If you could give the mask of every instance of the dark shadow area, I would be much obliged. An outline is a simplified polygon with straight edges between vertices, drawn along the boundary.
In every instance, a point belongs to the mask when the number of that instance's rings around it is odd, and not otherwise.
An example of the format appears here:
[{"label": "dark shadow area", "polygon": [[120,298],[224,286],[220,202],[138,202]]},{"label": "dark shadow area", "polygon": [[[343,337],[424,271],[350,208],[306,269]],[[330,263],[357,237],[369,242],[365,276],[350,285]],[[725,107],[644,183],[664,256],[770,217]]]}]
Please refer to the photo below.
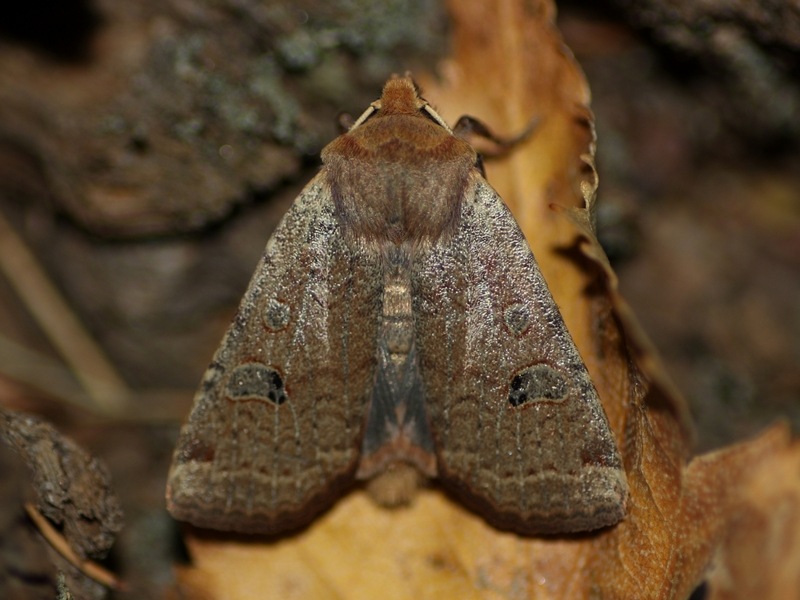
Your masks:
[{"label": "dark shadow area", "polygon": [[29,0],[25,2],[4,4],[0,11],[0,39],[29,47],[58,62],[77,63],[88,61],[90,57],[91,40],[103,23],[103,18],[90,0]]}]

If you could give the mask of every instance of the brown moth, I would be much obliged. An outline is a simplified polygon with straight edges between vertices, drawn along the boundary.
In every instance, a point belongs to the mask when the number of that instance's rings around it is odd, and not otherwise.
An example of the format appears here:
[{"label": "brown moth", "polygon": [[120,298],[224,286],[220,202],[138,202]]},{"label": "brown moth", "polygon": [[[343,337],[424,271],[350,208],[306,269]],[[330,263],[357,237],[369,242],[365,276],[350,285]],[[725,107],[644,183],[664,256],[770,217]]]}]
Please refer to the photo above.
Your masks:
[{"label": "brown moth", "polygon": [[434,479],[493,524],[527,534],[586,531],[618,523],[625,514],[627,483],[612,433],[594,387],[524,237],[506,205],[483,177],[476,151],[456,135],[419,94],[411,78],[395,77],[352,127],[322,150],[323,168],[301,193],[268,243],[235,317],[199,387],[189,419],[181,431],[169,476],[167,499],[171,514],[196,526],[249,533],[277,533],[302,526],[333,503],[345,487],[405,464]]}]

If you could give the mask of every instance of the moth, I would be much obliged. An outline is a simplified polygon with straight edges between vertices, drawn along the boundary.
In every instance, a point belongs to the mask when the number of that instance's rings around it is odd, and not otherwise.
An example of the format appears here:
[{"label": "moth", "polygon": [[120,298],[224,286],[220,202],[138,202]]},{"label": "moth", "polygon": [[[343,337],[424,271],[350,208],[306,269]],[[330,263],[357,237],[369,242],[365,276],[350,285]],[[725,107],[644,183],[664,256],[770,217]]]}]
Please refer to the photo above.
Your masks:
[{"label": "moth", "polygon": [[478,153],[425,102],[411,78],[394,76],[385,85],[382,94],[347,131],[322,150],[322,169],[300,194],[269,241],[233,321],[202,380],[189,417],[179,436],[167,484],[168,509],[174,517],[200,527],[249,533],[276,534],[304,526],[357,481],[379,478],[395,469],[410,469],[432,479],[495,526],[531,535],[585,531],[612,525],[624,518],[627,484],[620,457],[597,393],[525,239],[506,205],[484,178]]}]

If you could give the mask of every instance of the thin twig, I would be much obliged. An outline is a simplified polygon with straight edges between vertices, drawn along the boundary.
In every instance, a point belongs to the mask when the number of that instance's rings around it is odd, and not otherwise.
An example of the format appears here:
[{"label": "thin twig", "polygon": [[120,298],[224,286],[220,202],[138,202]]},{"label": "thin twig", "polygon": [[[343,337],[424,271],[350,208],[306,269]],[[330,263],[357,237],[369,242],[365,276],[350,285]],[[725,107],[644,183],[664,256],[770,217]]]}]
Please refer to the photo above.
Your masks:
[{"label": "thin twig", "polygon": [[105,586],[114,589],[121,590],[125,588],[125,584],[115,575],[100,565],[93,561],[80,558],[74,551],[62,534],[55,529],[33,504],[25,502],[24,507],[28,515],[48,543],[66,560],[87,576]]},{"label": "thin twig", "polygon": [[63,362],[58,359],[29,348],[0,333],[0,376],[4,376],[40,392],[84,409],[90,410],[94,407],[92,401]]},{"label": "thin twig", "polygon": [[106,356],[82,325],[80,321],[33,255],[0,212],[0,268],[59,353],[71,368],[98,410],[109,413],[117,413],[124,407],[126,399],[130,397],[130,390]]}]

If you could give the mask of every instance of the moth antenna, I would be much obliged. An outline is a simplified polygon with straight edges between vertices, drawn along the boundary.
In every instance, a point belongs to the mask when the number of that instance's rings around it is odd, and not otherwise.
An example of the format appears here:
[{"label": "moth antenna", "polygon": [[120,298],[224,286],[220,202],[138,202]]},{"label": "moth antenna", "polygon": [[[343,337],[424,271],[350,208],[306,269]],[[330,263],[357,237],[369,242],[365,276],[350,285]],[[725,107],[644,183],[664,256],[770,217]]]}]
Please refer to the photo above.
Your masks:
[{"label": "moth antenna", "polygon": [[355,128],[359,126],[368,120],[372,116],[381,109],[381,104],[380,100],[372,103],[364,112],[361,116],[352,123],[348,130],[348,131]]},{"label": "moth antenna", "polygon": [[428,118],[435,122],[445,129],[449,133],[455,135],[455,133],[444,120],[427,102],[427,101],[421,98],[424,103],[420,110],[424,111]]},{"label": "moth antenna", "polygon": [[472,137],[478,137],[487,140],[496,145],[495,149],[481,150],[481,154],[487,158],[497,158],[506,155],[519,144],[528,140],[541,123],[541,117],[534,117],[522,132],[512,137],[502,137],[492,132],[486,124],[474,117],[463,115],[457,122],[453,128],[453,133],[458,137],[468,140]]}]

